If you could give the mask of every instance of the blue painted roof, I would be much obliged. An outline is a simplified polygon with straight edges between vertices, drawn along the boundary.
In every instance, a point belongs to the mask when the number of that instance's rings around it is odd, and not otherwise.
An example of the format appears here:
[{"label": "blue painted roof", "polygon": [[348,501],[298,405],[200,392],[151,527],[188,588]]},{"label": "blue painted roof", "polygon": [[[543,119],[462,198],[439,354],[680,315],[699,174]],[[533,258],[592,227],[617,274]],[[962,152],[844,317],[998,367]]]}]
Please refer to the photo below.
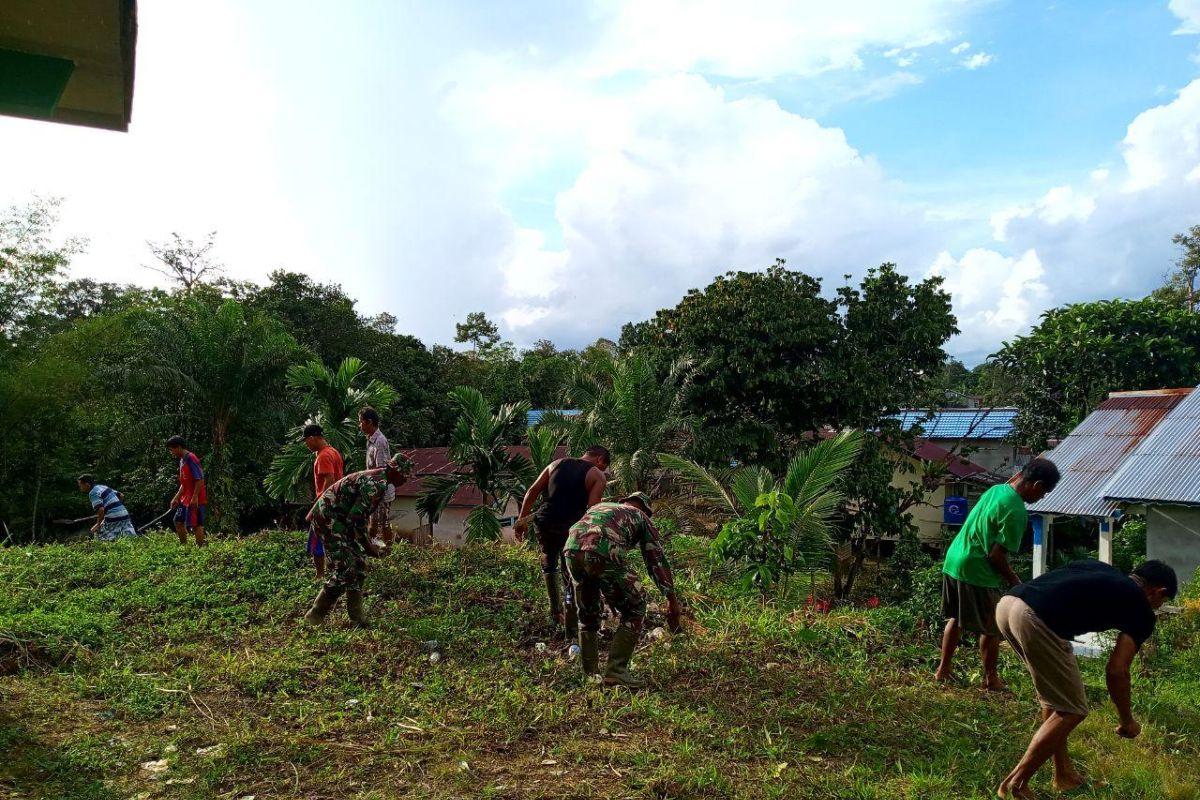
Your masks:
[{"label": "blue painted roof", "polygon": [[556,413],[566,417],[572,417],[580,415],[580,411],[576,409],[563,409],[555,410],[535,409],[527,412],[527,427],[533,427],[540,423],[547,413]]},{"label": "blue painted roof", "polygon": [[914,409],[906,410],[897,415],[903,429],[908,430],[918,425],[922,426],[922,437],[928,439],[978,439],[999,440],[1008,437],[1013,431],[1017,408],[982,408],[978,409],[938,409],[932,411],[932,418],[924,419],[931,411],[927,409]]}]

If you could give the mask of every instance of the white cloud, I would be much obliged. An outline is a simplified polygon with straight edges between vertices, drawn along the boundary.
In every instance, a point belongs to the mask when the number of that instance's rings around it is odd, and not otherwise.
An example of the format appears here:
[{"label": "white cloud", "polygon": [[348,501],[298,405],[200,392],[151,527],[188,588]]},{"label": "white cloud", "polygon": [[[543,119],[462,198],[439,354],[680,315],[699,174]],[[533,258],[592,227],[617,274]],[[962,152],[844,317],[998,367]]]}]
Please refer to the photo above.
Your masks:
[{"label": "white cloud", "polygon": [[567,266],[565,253],[545,249],[546,237],[540,230],[521,229],[516,231],[510,256],[502,268],[505,279],[505,290],[508,295],[518,298],[547,298],[556,290]]},{"label": "white cloud", "polygon": [[1181,20],[1181,24],[1173,33],[1178,34],[1200,34],[1200,0],[1169,0],[1169,10]]},{"label": "white cloud", "polygon": [[845,0],[839,3],[795,3],[788,0],[748,0],[734,7],[722,0],[616,0],[611,5],[614,21],[597,56],[596,68],[606,73],[633,70],[664,74],[680,71],[697,71],[741,78],[767,79],[783,75],[813,75],[830,70],[860,68],[864,49],[897,46],[906,49],[920,48],[945,40],[958,19],[968,10],[968,5],[956,0],[911,0],[902,4],[886,0]]},{"label": "white cloud", "polygon": [[1001,341],[1028,330],[1051,300],[1051,294],[1044,281],[1045,271],[1036,251],[1028,250],[1017,259],[990,249],[975,248],[967,251],[957,260],[948,252],[940,252],[926,274],[944,278],[944,288],[952,294],[955,313],[961,333],[954,343],[955,350],[980,355],[988,353]]},{"label": "white cloud", "polygon": [[971,45],[969,42],[964,41],[950,49],[950,52],[955,55],[958,55],[970,49]]},{"label": "white cloud", "polygon": [[1200,79],[1186,86],[1172,102],[1143,112],[1129,126],[1123,144],[1123,153],[1128,175],[1125,188],[1135,191],[1153,187],[1174,180],[1181,173],[1187,174],[1200,163]]},{"label": "white cloud", "polygon": [[994,218],[1004,241],[1015,253],[1034,248],[1045,268],[1055,302],[1142,296],[1161,282],[1163,274],[1170,270],[1175,256],[1170,237],[1196,223],[1196,209],[1200,208],[1200,78],[1185,87],[1171,103],[1145,111],[1130,123],[1122,147],[1124,162],[1121,169],[1094,171],[1086,188],[1057,187],[1035,204],[1006,210]]},{"label": "white cloud", "polygon": [[969,70],[975,70],[986,66],[992,63],[995,59],[994,55],[981,51],[975,53],[961,62],[962,66]]},{"label": "white cloud", "polygon": [[[523,253],[504,267],[512,305],[506,312],[520,318],[530,291],[516,292],[543,263],[559,277],[538,284],[551,312],[537,320],[545,331],[564,324],[589,336],[612,332],[613,320],[643,319],[659,308],[674,303],[683,292],[730,268],[761,268],[780,255],[809,272],[839,279],[842,273],[915,253],[913,237],[922,227],[920,211],[895,201],[880,167],[851,148],[842,132],[783,110],[773,100],[753,98],[733,100],[699,76],[681,75],[653,80],[619,106],[604,106],[608,122],[602,133],[589,137],[585,165],[572,186],[559,194],[555,212],[563,231],[563,248]],[[582,303],[590,310],[585,316],[576,313]]]},{"label": "white cloud", "polygon": [[1013,220],[1024,219],[1034,216],[1047,223],[1056,224],[1070,218],[1086,220],[1095,209],[1096,204],[1094,196],[1078,193],[1070,186],[1059,186],[1051,189],[1039,200],[1032,204],[1009,208],[994,214],[991,220],[994,238],[998,241],[1005,241],[1008,226]]}]

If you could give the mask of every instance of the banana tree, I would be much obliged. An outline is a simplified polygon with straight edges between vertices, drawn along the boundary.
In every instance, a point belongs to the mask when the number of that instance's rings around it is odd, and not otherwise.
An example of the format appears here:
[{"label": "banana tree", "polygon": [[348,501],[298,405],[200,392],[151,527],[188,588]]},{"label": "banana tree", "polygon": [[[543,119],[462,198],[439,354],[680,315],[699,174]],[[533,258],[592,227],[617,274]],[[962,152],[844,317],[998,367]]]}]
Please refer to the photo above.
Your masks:
[{"label": "banana tree", "polygon": [[524,424],[529,407],[526,403],[504,404],[494,414],[481,392],[471,387],[459,386],[450,392],[450,401],[458,411],[458,417],[450,439],[449,456],[456,466],[455,473],[425,477],[422,491],[417,501],[417,511],[432,523],[437,523],[457,491],[465,487],[473,487],[483,500],[468,516],[465,529],[467,541],[494,541],[500,538],[502,531],[500,519],[510,502],[519,502],[536,476],[533,464],[523,455],[511,453],[507,446]]},{"label": "banana tree", "polygon": [[384,411],[396,401],[398,393],[389,386],[375,379],[367,379],[365,362],[350,356],[343,360],[335,372],[316,360],[291,367],[287,373],[287,383],[304,418],[291,432],[288,442],[274,458],[264,484],[270,496],[292,502],[301,502],[311,495],[313,455],[302,442],[302,431],[307,424],[316,423],[322,426],[326,440],[346,458],[347,472],[353,471],[364,461],[365,441],[358,427],[358,411],[367,405]]},{"label": "banana tree", "polygon": [[839,484],[862,450],[864,438],[860,431],[846,431],[834,438],[827,439],[793,458],[783,476],[777,479],[766,469],[755,467],[712,471],[694,462],[669,454],[659,453],[659,462],[701,501],[732,517],[723,525],[711,548],[713,559],[737,570],[746,586],[755,586],[764,594],[796,572],[812,573],[828,565],[833,546],[833,524],[844,497]]}]

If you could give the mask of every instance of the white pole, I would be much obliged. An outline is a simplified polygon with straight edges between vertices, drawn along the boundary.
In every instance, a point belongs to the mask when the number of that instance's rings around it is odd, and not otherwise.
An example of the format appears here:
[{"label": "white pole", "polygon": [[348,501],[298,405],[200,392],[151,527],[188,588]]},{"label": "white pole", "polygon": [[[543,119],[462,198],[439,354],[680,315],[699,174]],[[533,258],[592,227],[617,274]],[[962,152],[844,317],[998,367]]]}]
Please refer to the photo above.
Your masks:
[{"label": "white pole", "polygon": [[1113,528],[1114,524],[1112,518],[1103,518],[1100,522],[1099,543],[1098,547],[1099,551],[1099,560],[1107,564],[1112,564]]},{"label": "white pole", "polygon": [[1046,570],[1047,551],[1046,532],[1048,527],[1049,517],[1034,513],[1031,517],[1033,532],[1033,554],[1032,577],[1036,578],[1043,574]]}]

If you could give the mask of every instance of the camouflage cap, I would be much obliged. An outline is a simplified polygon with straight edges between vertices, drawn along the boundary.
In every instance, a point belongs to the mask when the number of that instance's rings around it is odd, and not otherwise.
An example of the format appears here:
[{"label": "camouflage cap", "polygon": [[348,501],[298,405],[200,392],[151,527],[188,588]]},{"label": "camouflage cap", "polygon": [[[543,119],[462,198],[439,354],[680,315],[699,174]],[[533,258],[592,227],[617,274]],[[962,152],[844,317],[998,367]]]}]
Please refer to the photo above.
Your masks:
[{"label": "camouflage cap", "polygon": [[631,494],[621,499],[620,503],[627,503],[631,501],[637,501],[643,506],[647,514],[652,516],[653,512],[649,496],[647,493],[639,491]]}]

